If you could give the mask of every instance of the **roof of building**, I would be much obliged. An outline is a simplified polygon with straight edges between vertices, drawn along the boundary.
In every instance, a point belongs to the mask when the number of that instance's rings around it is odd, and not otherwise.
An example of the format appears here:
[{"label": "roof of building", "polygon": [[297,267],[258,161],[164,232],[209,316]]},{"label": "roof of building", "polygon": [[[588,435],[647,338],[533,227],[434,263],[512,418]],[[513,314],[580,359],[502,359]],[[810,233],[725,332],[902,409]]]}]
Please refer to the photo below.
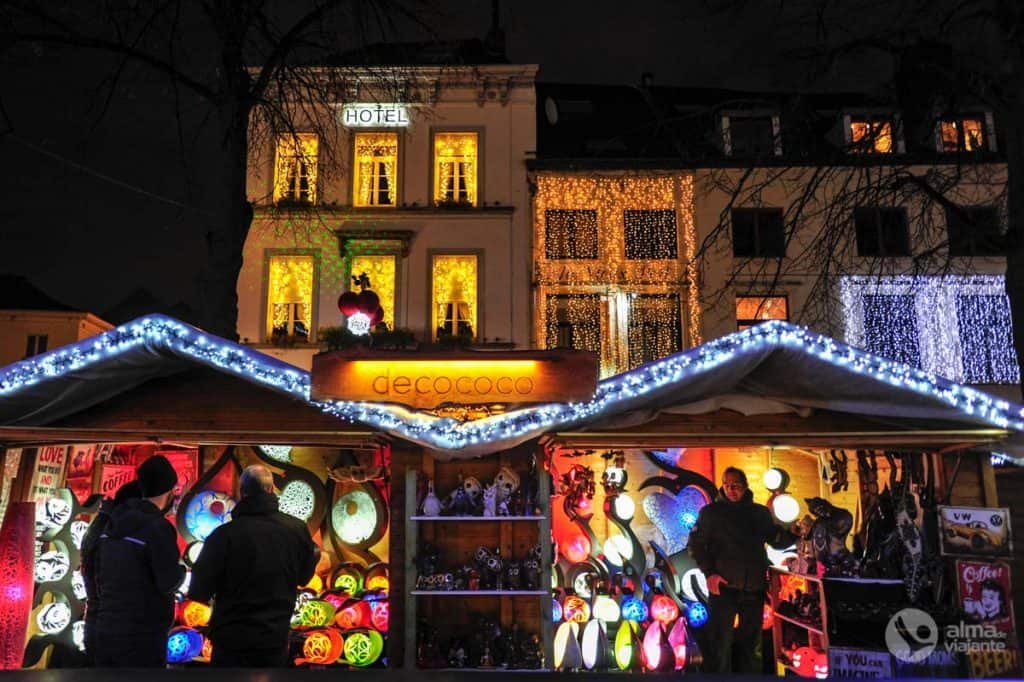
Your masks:
[{"label": "roof of building", "polygon": [[77,309],[53,298],[35,286],[24,276],[8,274],[0,274],[0,309],[7,310],[34,310],[57,311],[77,311]]},{"label": "roof of building", "polygon": [[545,434],[567,429],[578,431],[644,423],[664,412],[696,414],[727,408],[746,414],[797,413],[818,409],[871,417],[897,430],[928,419],[998,434],[1001,448],[1014,455],[1024,454],[1024,407],[890,360],[881,358],[788,323],[771,321],[600,381],[591,401],[527,406],[474,421],[462,422],[383,403],[310,400],[310,374],[274,358],[164,316],[156,315],[138,319],[92,338],[0,368],[0,440],[5,427],[43,426],[90,408],[152,380],[202,366],[240,378],[349,423],[359,424],[438,451],[441,457],[473,457],[508,448]]}]

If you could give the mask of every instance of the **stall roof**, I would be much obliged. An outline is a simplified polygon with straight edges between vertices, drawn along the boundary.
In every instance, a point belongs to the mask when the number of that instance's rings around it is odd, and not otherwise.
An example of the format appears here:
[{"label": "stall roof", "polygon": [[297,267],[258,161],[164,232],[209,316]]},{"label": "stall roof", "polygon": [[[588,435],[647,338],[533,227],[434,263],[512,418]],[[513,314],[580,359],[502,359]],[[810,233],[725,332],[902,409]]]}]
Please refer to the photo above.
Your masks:
[{"label": "stall roof", "polygon": [[1014,455],[1024,454],[1024,407],[902,364],[866,353],[830,338],[784,322],[771,321],[601,381],[593,398],[586,402],[526,406],[466,423],[383,403],[310,400],[310,373],[243,346],[214,336],[169,317],[152,314],[77,343],[0,368],[0,441],[12,442],[101,403],[153,380],[204,367],[225,373],[321,410],[345,423],[357,423],[434,450],[443,458],[466,458],[504,449],[548,433],[624,430],[668,414],[708,414],[725,408],[747,415],[788,413],[805,416],[820,410],[878,419],[892,433],[919,431],[923,422],[948,424],[961,429],[951,442],[968,432],[977,435],[976,442],[999,442],[1000,448]]}]

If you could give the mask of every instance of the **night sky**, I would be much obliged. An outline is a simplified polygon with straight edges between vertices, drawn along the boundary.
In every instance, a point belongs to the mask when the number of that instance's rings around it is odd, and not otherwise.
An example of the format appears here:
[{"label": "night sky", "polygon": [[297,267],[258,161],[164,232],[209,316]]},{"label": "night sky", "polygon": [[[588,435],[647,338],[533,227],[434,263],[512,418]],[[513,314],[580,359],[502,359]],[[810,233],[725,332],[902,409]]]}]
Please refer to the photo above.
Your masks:
[{"label": "night sky", "polygon": [[[100,313],[141,287],[170,304],[182,302],[195,307],[202,250],[196,215],[203,210],[203,137],[198,124],[204,112],[197,103],[179,133],[171,91],[164,80],[146,71],[128,71],[117,94],[109,101],[96,97],[101,83],[111,73],[111,61],[102,55],[43,48],[21,48],[0,56],[0,93],[4,132],[0,144],[5,170],[0,188],[0,272],[25,275],[50,295],[81,309]],[[655,84],[770,89],[806,87],[806,68],[795,64],[782,50],[793,30],[772,1],[765,11],[746,10],[742,15],[710,12],[700,1],[646,0],[631,2],[505,0],[501,11],[511,62],[541,64],[539,80],[551,82],[637,83],[645,70],[654,73]],[[482,38],[490,23],[490,1],[446,2],[436,22],[441,38]]]}]

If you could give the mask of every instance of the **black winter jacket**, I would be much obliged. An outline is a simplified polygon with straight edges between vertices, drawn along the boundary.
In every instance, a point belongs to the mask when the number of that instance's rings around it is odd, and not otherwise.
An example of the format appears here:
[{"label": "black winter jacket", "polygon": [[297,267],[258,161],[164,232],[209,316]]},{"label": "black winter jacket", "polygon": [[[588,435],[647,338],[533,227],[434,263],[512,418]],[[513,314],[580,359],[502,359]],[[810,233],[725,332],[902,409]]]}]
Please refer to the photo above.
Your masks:
[{"label": "black winter jacket", "polygon": [[110,521],[114,504],[113,500],[104,499],[95,517],[90,524],[83,538],[80,557],[82,574],[86,592],[86,623],[91,625],[95,623],[98,617],[98,590],[96,572],[97,552],[102,534],[106,531]]},{"label": "black winter jacket", "polygon": [[96,623],[97,635],[102,638],[152,634],[165,635],[173,620],[175,590],[182,582],[186,570],[180,563],[175,529],[150,501],[132,498],[117,506],[112,513],[95,555],[96,586],[99,598],[99,610]]},{"label": "black winter jacket", "polygon": [[701,509],[696,524],[690,533],[688,547],[689,553],[707,577],[717,573],[727,581],[727,587],[747,591],[764,591],[767,586],[767,569],[769,563],[764,547],[765,543],[781,549],[793,544],[796,536],[775,523],[768,507],[753,502],[752,492],[748,490],[739,502],[731,502],[721,493],[717,500]]},{"label": "black winter jacket", "polygon": [[282,648],[286,645],[291,617],[294,610],[298,588],[311,580],[317,561],[316,548],[303,522],[278,510],[278,498],[270,492],[246,496],[232,509],[232,520],[216,529],[207,539],[192,573],[189,598],[214,605],[210,625],[210,636],[214,646],[237,650],[265,648]]}]

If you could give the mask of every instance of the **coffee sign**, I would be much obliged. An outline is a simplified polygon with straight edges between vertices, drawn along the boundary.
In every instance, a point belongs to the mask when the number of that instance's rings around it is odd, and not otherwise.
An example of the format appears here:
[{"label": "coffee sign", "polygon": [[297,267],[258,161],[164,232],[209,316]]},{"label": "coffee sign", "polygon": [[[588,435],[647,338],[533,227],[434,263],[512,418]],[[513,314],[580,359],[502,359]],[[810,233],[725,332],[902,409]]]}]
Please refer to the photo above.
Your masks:
[{"label": "coffee sign", "polygon": [[353,103],[342,105],[342,124],[347,127],[368,127],[372,128],[389,127],[406,127],[410,125],[410,117],[407,105],[399,103]]},{"label": "coffee sign", "polygon": [[596,388],[598,371],[596,354],[580,351],[458,352],[414,355],[367,351],[341,351],[314,356],[311,397],[317,400],[345,400],[396,403],[419,409],[431,409],[444,405],[498,404],[582,401],[592,397]]}]

